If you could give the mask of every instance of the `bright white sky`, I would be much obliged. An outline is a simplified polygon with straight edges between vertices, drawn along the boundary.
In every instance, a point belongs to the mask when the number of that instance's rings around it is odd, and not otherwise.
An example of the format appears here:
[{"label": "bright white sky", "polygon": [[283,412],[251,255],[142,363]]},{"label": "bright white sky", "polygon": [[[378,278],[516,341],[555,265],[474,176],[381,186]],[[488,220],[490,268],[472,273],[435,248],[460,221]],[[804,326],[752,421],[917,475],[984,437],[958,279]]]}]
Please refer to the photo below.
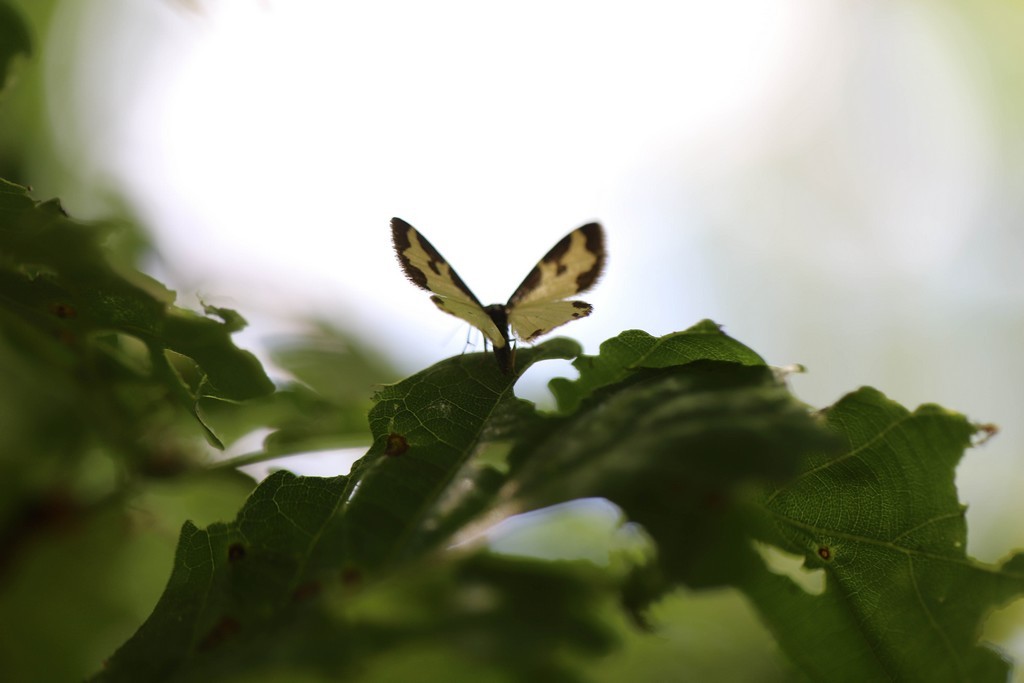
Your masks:
[{"label": "bright white sky", "polygon": [[[595,218],[607,224],[612,258],[606,281],[591,297],[599,313],[565,332],[595,343],[629,326],[661,333],[687,326],[716,308],[709,304],[704,259],[693,243],[708,228],[686,214],[687,176],[714,177],[765,145],[761,123],[793,85],[786,80],[816,40],[809,19],[835,20],[812,2],[701,2],[666,13],[666,3],[518,3],[514,10],[485,10],[480,3],[348,2],[202,3],[203,14],[191,14],[159,3],[92,0],[87,52],[105,74],[112,92],[108,101],[93,102],[76,126],[86,126],[92,146],[84,152],[101,172],[127,186],[158,235],[183,288],[251,310],[258,305],[286,311],[317,310],[347,324],[375,331],[389,349],[422,364],[457,350],[465,343],[460,322],[439,315],[424,294],[406,285],[390,255],[388,221],[393,214],[407,219],[430,237],[484,302],[503,301],[534,263],[566,231]],[[100,34],[110,52],[97,56],[91,47]],[[98,66],[83,60],[78,69],[91,75]],[[76,79],[92,89],[96,77]]]},{"label": "bright white sky", "polygon": [[[984,41],[936,3],[804,0],[693,2],[396,2],[352,3],[306,0],[156,2],[80,0],[63,4],[50,39],[70,52],[50,58],[54,128],[66,134],[65,153],[96,180],[120,187],[155,232],[167,265],[160,277],[216,305],[235,306],[253,322],[250,345],[287,318],[315,313],[363,334],[412,370],[463,349],[467,329],[404,280],[390,251],[388,220],[400,215],[425,233],[485,303],[504,300],[536,261],[563,233],[595,218],[607,226],[610,256],[606,278],[587,297],[596,313],[563,329],[594,354],[600,341],[630,327],[666,334],[710,316],[776,364],[804,362],[811,374],[793,380],[798,395],[821,406],[862,384],[872,384],[908,406],[932,400],[1005,427],[999,439],[969,456],[958,482],[975,524],[997,526],[1024,480],[1020,415],[1024,370],[1019,345],[1024,322],[1004,312],[1024,309],[1024,284],[1009,224],[1020,224],[1019,188],[1010,187],[983,59]],[[551,363],[522,386],[528,397],[541,396],[545,377],[570,370]]]}]

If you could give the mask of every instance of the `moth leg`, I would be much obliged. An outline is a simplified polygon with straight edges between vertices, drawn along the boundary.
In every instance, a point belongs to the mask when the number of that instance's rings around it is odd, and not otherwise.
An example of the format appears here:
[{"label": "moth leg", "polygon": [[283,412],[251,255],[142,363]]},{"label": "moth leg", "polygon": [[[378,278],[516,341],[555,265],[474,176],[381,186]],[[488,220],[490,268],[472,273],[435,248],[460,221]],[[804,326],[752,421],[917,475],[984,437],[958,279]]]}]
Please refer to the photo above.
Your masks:
[{"label": "moth leg", "polygon": [[[475,335],[476,329],[471,326],[467,328],[466,339],[462,354],[464,354],[475,348]],[[487,341],[484,335],[485,351]]]}]

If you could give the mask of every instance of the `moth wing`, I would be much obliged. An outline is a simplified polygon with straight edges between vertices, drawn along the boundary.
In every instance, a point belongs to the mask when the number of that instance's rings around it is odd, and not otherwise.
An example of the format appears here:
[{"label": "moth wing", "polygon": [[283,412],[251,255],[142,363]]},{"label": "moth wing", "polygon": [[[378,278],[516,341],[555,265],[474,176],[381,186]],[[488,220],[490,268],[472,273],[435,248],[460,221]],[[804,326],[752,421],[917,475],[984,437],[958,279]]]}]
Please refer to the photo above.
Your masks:
[{"label": "moth wing", "polygon": [[399,218],[393,218],[391,222],[393,243],[398,260],[406,276],[412,283],[441,297],[468,300],[482,309],[482,305],[444,258],[414,227]]},{"label": "moth wing", "polygon": [[430,298],[439,309],[463,320],[479,330],[497,348],[505,347],[506,341],[504,336],[483,307],[478,303],[455,297],[444,297],[440,295],[435,295]]},{"label": "moth wing", "polygon": [[511,308],[508,316],[510,325],[517,338],[526,341],[530,341],[564,324],[576,319],[588,316],[592,311],[591,305],[581,301],[549,301],[541,302],[520,304]]},{"label": "moth wing", "polygon": [[393,242],[397,258],[407,278],[417,286],[433,293],[432,300],[438,308],[467,322],[478,329],[497,347],[505,346],[505,338],[479,301],[442,256],[415,228],[397,216],[391,222]]},{"label": "moth wing", "polygon": [[[508,300],[507,308],[513,310],[528,304],[559,301],[590,289],[602,274],[605,262],[604,233],[599,223],[589,223],[571,232],[556,244],[536,265]],[[564,307],[554,307],[549,315],[554,319],[574,311]],[[550,329],[571,320],[573,315],[546,329]]]}]

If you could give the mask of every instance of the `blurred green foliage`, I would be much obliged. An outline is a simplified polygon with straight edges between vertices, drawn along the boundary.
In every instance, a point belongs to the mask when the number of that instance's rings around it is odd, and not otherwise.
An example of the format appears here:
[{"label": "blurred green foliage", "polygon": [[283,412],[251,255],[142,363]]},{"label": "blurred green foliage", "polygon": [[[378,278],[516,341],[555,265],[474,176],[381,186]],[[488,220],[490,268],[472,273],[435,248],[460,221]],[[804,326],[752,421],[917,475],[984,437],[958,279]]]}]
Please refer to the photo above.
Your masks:
[{"label": "blurred green foliage", "polygon": [[13,62],[17,57],[30,55],[32,48],[32,41],[28,27],[19,12],[6,3],[0,3],[0,88],[4,87],[8,80]]},{"label": "blurred green foliage", "polygon": [[[276,390],[253,355],[234,346],[231,336],[245,321],[231,311],[208,308],[206,316],[174,307],[174,294],[117,259],[108,245],[117,234],[114,225],[84,225],[68,218],[56,201],[36,203],[24,188],[0,179],[0,474],[0,580],[0,646],[20,681],[83,677],[132,632],[156,598],[172,557],[177,529],[184,519],[211,521],[231,516],[252,489],[253,481],[231,468],[211,466],[209,453],[223,444],[202,413],[207,412],[229,442],[257,428],[280,427],[268,437],[269,447],[252,460],[267,460],[274,449],[289,453],[368,441],[365,419],[371,381],[390,375],[383,363],[327,328],[280,343],[275,355],[283,372],[293,372]],[[332,377],[347,367],[355,381],[346,392],[318,392],[298,378]],[[64,656],[50,659],[45,653],[59,647]]]}]

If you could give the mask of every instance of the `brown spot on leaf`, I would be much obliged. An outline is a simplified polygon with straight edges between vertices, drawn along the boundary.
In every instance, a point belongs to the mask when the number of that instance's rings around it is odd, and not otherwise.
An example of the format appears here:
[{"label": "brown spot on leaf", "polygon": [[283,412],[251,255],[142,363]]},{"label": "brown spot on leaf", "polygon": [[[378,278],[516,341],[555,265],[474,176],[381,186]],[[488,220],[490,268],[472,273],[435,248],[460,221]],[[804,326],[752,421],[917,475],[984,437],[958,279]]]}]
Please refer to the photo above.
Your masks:
[{"label": "brown spot on leaf", "polygon": [[728,507],[729,498],[722,491],[708,491],[703,497],[702,502],[705,509],[713,512],[722,511]]},{"label": "brown spot on leaf", "polygon": [[24,546],[47,534],[69,534],[80,530],[80,523],[86,510],[68,489],[56,488],[45,494],[24,503],[17,509],[11,511],[11,524],[0,531],[0,579],[4,578],[6,572],[14,561],[21,558],[19,553]]},{"label": "brown spot on leaf", "polygon": [[826,546],[822,546],[818,548],[817,553],[820,558],[825,561],[830,561],[834,558],[831,549]]},{"label": "brown spot on leaf", "polygon": [[409,444],[405,437],[398,434],[392,433],[387,436],[387,440],[384,452],[385,455],[394,457],[402,455],[409,450]]},{"label": "brown spot on leaf", "polygon": [[199,651],[207,651],[219,646],[239,633],[241,629],[241,624],[235,619],[231,617],[225,616],[202,638],[198,645]]},{"label": "brown spot on leaf", "polygon": [[344,585],[351,586],[359,584],[362,579],[362,573],[356,567],[346,567],[341,574],[341,580]]},{"label": "brown spot on leaf", "polygon": [[77,310],[72,305],[65,303],[55,303],[50,306],[51,313],[58,318],[65,319],[75,318],[77,315]]},{"label": "brown spot on leaf", "polygon": [[239,561],[245,558],[247,553],[245,546],[241,543],[233,543],[228,548],[228,562],[233,563]]},{"label": "brown spot on leaf", "polygon": [[189,456],[178,448],[169,445],[157,444],[146,454],[146,459],[141,463],[140,470],[151,477],[170,477],[175,476],[185,471],[190,467]]},{"label": "brown spot on leaf", "polygon": [[292,598],[294,601],[299,602],[307,600],[320,594],[322,587],[321,583],[318,581],[312,580],[304,583],[299,586],[293,591]]}]

